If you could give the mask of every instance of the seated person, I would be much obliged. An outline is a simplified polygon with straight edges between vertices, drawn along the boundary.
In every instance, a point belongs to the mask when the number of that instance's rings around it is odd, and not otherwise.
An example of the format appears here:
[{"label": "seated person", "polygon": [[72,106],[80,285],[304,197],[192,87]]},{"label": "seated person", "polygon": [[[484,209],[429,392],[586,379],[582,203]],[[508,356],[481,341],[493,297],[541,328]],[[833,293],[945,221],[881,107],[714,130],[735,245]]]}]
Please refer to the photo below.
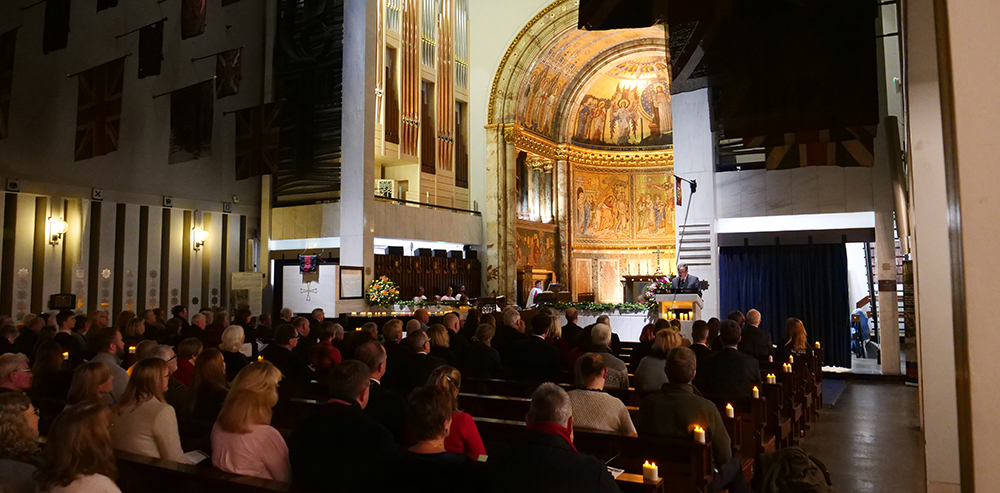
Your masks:
[{"label": "seated person", "polygon": [[673,348],[682,346],[682,337],[680,333],[672,329],[662,329],[655,334],[649,355],[642,358],[634,372],[636,389],[642,391],[657,391],[667,381],[664,371],[667,353]]},{"label": "seated person", "polygon": [[531,336],[513,344],[503,358],[504,366],[512,370],[521,378],[533,381],[552,381],[561,369],[562,358],[558,348],[554,345],[546,341],[545,337],[554,323],[553,319],[544,311],[535,315],[531,322]]},{"label": "seated person", "polygon": [[[605,386],[611,388],[628,389],[629,385],[627,368],[624,362],[612,354],[609,345],[611,341],[611,327],[605,324],[598,323],[591,330],[591,352],[601,354],[608,370],[608,374]],[[577,359],[574,370],[574,381],[577,386],[583,386],[585,381],[580,372],[581,360]]]},{"label": "seated person", "polygon": [[164,394],[167,390],[170,377],[170,373],[166,362],[157,358],[146,358],[136,363],[123,395],[114,408],[111,431],[113,448],[134,454],[186,463],[181,446],[175,409],[165,402]]},{"label": "seated person", "polygon": [[479,378],[489,378],[498,370],[502,368],[502,364],[500,354],[490,345],[495,333],[495,329],[491,325],[485,324],[480,324],[476,330],[476,334],[468,349],[463,355],[462,360],[469,376]]},{"label": "seated person", "polygon": [[169,380],[168,387],[164,394],[165,402],[174,408],[179,414],[183,415],[187,410],[190,404],[190,395],[188,387],[172,376],[177,370],[177,359],[172,347],[165,345],[158,345],[149,351],[146,357],[153,358],[158,358],[166,362],[168,366],[168,371],[171,375]]},{"label": "seated person", "polygon": [[348,493],[390,491],[392,484],[387,472],[398,468],[400,456],[391,433],[383,426],[364,414],[363,410],[367,405],[369,396],[370,369],[360,361],[346,360],[332,369],[328,378],[331,398],[316,415],[301,420],[295,428],[288,443],[293,477],[293,487],[298,491],[309,492],[330,491],[332,485],[336,485],[335,490]]},{"label": "seated person", "polygon": [[227,377],[231,381],[245,367],[250,363],[247,356],[241,352],[244,346],[245,336],[243,327],[238,325],[230,325],[225,328],[221,337],[222,341],[218,346],[225,360]]},{"label": "seated person", "polygon": [[724,347],[705,360],[702,366],[705,373],[698,380],[702,393],[722,398],[739,397],[750,397],[752,393],[752,387],[761,383],[758,359],[738,351],[738,347],[741,337],[741,329],[734,320],[726,320],[721,323],[720,336]]},{"label": "seated person", "polygon": [[29,397],[22,392],[8,392],[0,395],[0,430],[4,430],[0,435],[0,491],[14,493],[35,493],[36,485],[33,477],[40,462],[37,456],[39,452],[38,438],[39,434],[38,425],[39,419]]},{"label": "seated person", "polygon": [[399,373],[400,377],[395,390],[402,395],[408,395],[414,388],[423,386],[436,368],[448,364],[444,359],[430,355],[431,346],[430,339],[425,331],[418,329],[410,334],[403,342],[410,349],[411,353],[404,361]]},{"label": "seated person", "polygon": [[113,377],[110,371],[104,363],[96,362],[89,362],[78,367],[74,372],[67,399],[67,406],[94,399],[103,400],[106,395],[110,393],[113,386]]},{"label": "seated person", "polygon": [[407,404],[407,421],[415,443],[409,447],[404,455],[400,476],[406,478],[406,491],[434,493],[463,492],[472,491],[475,487],[469,469],[468,460],[465,455],[448,451],[445,443],[452,425],[452,397],[441,387],[430,386],[417,389],[410,395]]},{"label": "seated person", "polygon": [[454,296],[454,291],[452,287],[448,286],[444,295],[437,297],[439,301],[456,301],[456,298]]},{"label": "seated person", "polygon": [[188,338],[178,343],[176,355],[178,363],[178,367],[173,376],[179,381],[185,385],[190,386],[192,382],[195,361],[197,357],[203,349],[203,345],[201,341],[196,338]]},{"label": "seated person", "polygon": [[603,356],[596,353],[588,353],[580,358],[580,370],[585,382],[584,389],[571,390],[568,394],[571,400],[575,428],[612,432],[627,435],[636,435],[635,429],[628,411],[621,400],[603,391],[607,372]]},{"label": "seated person", "polygon": [[573,443],[573,411],[570,398],[562,388],[552,383],[543,383],[533,392],[527,418],[527,428],[520,441],[499,454],[490,456],[488,462],[493,474],[491,484],[495,492],[541,493],[586,491],[608,493],[621,491],[603,462],[593,456],[578,452]]},{"label": "seated person", "polygon": [[481,455],[486,456],[486,451],[475,423],[471,415],[460,410],[458,404],[458,398],[461,386],[462,375],[456,368],[449,366],[443,366],[437,368],[427,382],[427,387],[435,387],[440,389],[450,396],[452,409],[450,417],[451,426],[450,431],[444,442],[445,448],[448,452],[467,455],[470,459],[475,460]]},{"label": "seated person", "polygon": [[425,295],[423,286],[418,286],[417,289],[417,294],[413,297],[412,301],[415,302],[425,302],[427,299],[426,295]]},{"label": "seated person", "polygon": [[122,493],[114,481],[118,471],[109,431],[113,430],[111,413],[103,403],[88,401],[66,408],[54,421],[47,435],[47,443],[44,449],[43,463],[38,474],[38,491],[46,493],[95,492],[108,493]]},{"label": "seated person", "polygon": [[281,377],[280,371],[268,361],[253,362],[238,373],[211,433],[212,466],[230,473],[289,482],[291,477],[287,446],[280,432],[271,426],[272,408],[278,401],[277,387]]},{"label": "seated person", "polygon": [[457,365],[456,353],[451,350],[451,337],[444,325],[438,324],[431,324],[428,329],[427,332],[431,342],[431,346],[430,355],[443,359],[450,365]]},{"label": "seated person", "polygon": [[291,324],[283,324],[276,327],[274,342],[264,349],[261,356],[276,366],[281,372],[284,378],[279,390],[283,394],[296,394],[311,380],[313,372],[306,361],[293,351],[298,342],[298,332]]},{"label": "seated person", "polygon": [[786,322],[786,330],[785,337],[779,340],[775,352],[775,361],[779,361],[783,362],[788,361],[789,356],[805,356],[811,353],[806,331],[803,322],[796,318],[789,318]]},{"label": "seated person", "polygon": [[312,348],[310,356],[311,364],[316,370],[325,372],[342,361],[342,356],[338,348],[334,347],[332,342],[335,336],[335,323],[330,321],[324,321],[318,325],[316,332],[319,342]]},{"label": "seated person", "polygon": [[32,375],[30,370],[28,357],[21,353],[7,353],[0,356],[0,394],[7,392],[14,391],[26,392],[31,388],[32,382]]},{"label": "seated person", "polygon": [[649,436],[682,439],[692,439],[692,426],[697,425],[705,430],[707,440],[711,441],[711,446],[716,472],[709,486],[709,492],[725,488],[734,493],[748,492],[741,468],[741,458],[732,456],[730,439],[717,406],[711,401],[697,395],[691,383],[696,374],[697,362],[694,352],[690,348],[673,348],[668,355],[665,370],[669,383],[665,384],[659,392],[647,396],[640,402],[640,415],[638,430],[641,437]]}]

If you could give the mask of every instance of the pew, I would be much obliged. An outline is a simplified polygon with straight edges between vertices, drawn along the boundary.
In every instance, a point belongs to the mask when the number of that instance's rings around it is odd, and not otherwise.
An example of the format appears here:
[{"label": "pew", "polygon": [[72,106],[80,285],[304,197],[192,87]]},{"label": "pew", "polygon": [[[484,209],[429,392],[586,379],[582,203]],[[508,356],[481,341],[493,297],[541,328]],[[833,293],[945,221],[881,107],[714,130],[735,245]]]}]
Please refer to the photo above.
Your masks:
[{"label": "pew", "polygon": [[152,458],[120,451],[115,451],[119,473],[117,484],[123,493],[175,493],[181,491],[188,493],[281,493],[289,491],[289,483],[227,473],[214,468],[209,465],[197,465],[183,464],[162,459]]}]

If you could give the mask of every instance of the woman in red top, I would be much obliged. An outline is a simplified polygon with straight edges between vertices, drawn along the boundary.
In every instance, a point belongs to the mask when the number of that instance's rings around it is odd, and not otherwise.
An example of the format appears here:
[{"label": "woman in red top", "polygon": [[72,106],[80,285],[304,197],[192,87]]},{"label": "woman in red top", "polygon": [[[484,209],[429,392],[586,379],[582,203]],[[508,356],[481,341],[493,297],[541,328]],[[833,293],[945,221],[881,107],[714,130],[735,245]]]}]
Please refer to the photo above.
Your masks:
[{"label": "woman in red top", "polygon": [[338,349],[331,344],[335,333],[335,323],[325,321],[319,325],[316,332],[319,340],[318,344],[312,348],[310,356],[312,365],[318,370],[326,371],[340,363],[342,359],[342,355]]},{"label": "woman in red top", "polygon": [[434,371],[427,382],[427,387],[438,387],[453,397],[452,420],[450,431],[444,442],[446,451],[459,454],[464,454],[474,461],[481,455],[486,455],[486,451],[473,418],[467,413],[460,411],[458,407],[458,396],[461,386],[461,374],[456,368],[449,366],[441,366]]}]

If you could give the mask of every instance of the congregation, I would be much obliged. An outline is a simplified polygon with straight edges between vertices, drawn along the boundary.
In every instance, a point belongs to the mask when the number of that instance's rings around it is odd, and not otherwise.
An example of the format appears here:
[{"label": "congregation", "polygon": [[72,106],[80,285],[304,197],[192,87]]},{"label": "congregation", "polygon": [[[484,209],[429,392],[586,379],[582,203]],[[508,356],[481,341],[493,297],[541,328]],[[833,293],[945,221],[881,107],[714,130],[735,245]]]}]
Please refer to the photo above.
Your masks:
[{"label": "congregation", "polygon": [[[116,451],[181,463],[199,463],[229,473],[289,483],[298,491],[471,491],[485,478],[495,491],[622,491],[603,460],[577,450],[574,438],[591,431],[638,438],[690,439],[692,424],[704,430],[714,466],[706,491],[749,492],[743,459],[716,403],[757,397],[763,365],[812,353],[802,321],[788,319],[786,337],[773,346],[757,310],[695,322],[691,341],[681,336],[676,323],[661,319],[644,327],[640,343],[623,348],[605,315],[592,325],[579,327],[575,308],[561,313],[547,307],[529,314],[509,306],[495,316],[471,309],[464,320],[454,311],[434,323],[426,309],[416,310],[410,320],[391,318],[380,326],[370,321],[349,333],[319,308],[301,317],[284,308],[273,324],[267,313],[254,318],[249,311],[204,310],[191,316],[180,305],[167,317],[159,310],[119,313],[114,322],[102,310],[85,317],[64,310],[55,315],[27,315],[17,326],[7,316],[0,320],[0,488],[7,493],[118,491]],[[489,450],[478,405],[463,382],[517,381],[528,387],[523,437],[503,450]],[[620,392],[633,392],[639,409],[629,407]],[[748,443],[742,453],[756,454]]]}]

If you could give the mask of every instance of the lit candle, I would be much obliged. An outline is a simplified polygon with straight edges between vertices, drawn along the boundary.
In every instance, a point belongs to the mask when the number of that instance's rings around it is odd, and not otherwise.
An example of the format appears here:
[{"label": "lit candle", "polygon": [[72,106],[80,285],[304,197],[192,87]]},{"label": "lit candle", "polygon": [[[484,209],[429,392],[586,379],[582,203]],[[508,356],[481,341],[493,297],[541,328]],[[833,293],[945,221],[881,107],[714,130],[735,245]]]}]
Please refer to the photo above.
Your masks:
[{"label": "lit candle", "polygon": [[821,347],[821,345],[819,341],[816,341],[815,343],[815,347],[816,349],[820,349]]},{"label": "lit candle", "polygon": [[263,361],[263,357],[259,355],[257,359],[258,362]]},{"label": "lit candle", "polygon": [[734,414],[734,409],[731,403],[727,403],[726,408],[727,417],[730,418],[734,418],[735,412]]},{"label": "lit candle", "polygon": [[768,359],[769,363],[773,363],[773,356],[770,356],[769,354]]},{"label": "lit candle", "polygon": [[789,363],[790,365],[794,363],[794,357],[793,355],[789,355]]},{"label": "lit candle", "polygon": [[352,311],[351,316],[357,316],[357,312],[353,312]]},{"label": "lit candle", "polygon": [[752,393],[754,399],[759,398],[759,391],[757,386],[754,386],[752,390]]},{"label": "lit candle", "polygon": [[69,352],[64,352],[62,353],[63,357],[63,360],[69,360]]},{"label": "lit candle", "polygon": [[135,354],[136,350],[136,346],[130,346],[129,349],[129,353],[131,354]]},{"label": "lit candle", "polygon": [[704,444],[706,443],[706,438],[704,429],[701,427],[696,425],[694,428],[694,438],[697,443]]},{"label": "lit candle", "polygon": [[643,477],[644,481],[657,482],[659,478],[658,477],[658,468],[655,463],[651,463],[647,460],[643,465]]}]

